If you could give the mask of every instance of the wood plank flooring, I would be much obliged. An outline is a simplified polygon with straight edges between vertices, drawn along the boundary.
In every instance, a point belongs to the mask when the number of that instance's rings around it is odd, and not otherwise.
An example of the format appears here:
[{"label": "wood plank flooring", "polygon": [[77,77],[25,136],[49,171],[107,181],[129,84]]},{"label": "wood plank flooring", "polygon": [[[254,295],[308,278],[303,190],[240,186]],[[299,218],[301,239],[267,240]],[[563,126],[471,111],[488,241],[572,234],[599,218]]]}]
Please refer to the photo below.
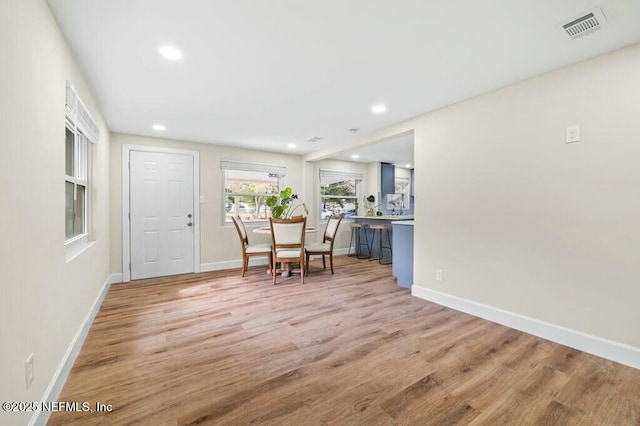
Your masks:
[{"label": "wood plank flooring", "polygon": [[441,425],[640,425],[640,371],[410,296],[410,291],[397,287],[389,265],[337,256],[335,276],[321,269],[321,261],[314,260],[304,285],[297,276],[279,279],[275,287],[263,267],[252,267],[244,279],[237,270],[156,279],[112,285],[58,400],[112,404],[113,410],[107,413],[54,412],[49,425],[137,424],[160,425],[214,424],[219,425],[390,425],[394,424]]}]

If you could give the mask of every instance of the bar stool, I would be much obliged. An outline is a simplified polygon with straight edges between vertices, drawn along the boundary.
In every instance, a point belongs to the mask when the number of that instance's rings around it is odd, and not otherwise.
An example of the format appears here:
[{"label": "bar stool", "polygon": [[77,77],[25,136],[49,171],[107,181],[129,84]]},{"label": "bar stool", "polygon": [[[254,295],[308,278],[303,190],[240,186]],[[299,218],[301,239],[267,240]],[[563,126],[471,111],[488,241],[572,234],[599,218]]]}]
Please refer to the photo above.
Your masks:
[{"label": "bar stool", "polygon": [[[371,245],[369,252],[371,255],[368,261],[374,260],[378,260],[380,264],[392,264],[392,250],[391,243],[390,230],[391,226],[386,224],[375,224],[368,227],[373,230]],[[379,237],[379,250],[378,257],[374,258],[372,254],[372,250],[374,245],[375,239],[376,231],[378,231]],[[383,253],[383,249],[389,250],[390,256],[388,262],[383,262],[384,258]],[[386,231],[388,243],[389,244],[385,246],[383,243],[383,238],[382,231]]]},{"label": "bar stool", "polygon": [[[353,222],[351,225],[351,234],[350,243],[348,251],[348,257],[356,257],[359,259],[366,259],[371,257],[371,253],[368,240],[367,231],[368,225],[365,223],[357,223]],[[362,252],[362,246],[366,247],[368,254],[363,256]],[[354,253],[351,255],[351,251],[352,245],[354,248]],[[364,241],[363,243],[362,235],[364,231]]]}]

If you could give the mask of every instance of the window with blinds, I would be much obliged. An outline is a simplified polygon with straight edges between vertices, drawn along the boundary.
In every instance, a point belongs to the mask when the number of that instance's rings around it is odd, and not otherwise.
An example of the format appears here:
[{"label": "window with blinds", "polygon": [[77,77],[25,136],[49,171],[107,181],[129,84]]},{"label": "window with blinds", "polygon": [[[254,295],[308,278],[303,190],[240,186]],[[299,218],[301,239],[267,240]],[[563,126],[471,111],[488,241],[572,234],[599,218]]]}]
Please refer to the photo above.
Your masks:
[{"label": "window with blinds", "polygon": [[343,217],[355,216],[357,212],[357,207],[359,196],[359,190],[360,184],[363,178],[363,174],[357,173],[321,169],[319,172],[320,202],[320,218],[325,219],[333,215],[343,215]]},{"label": "window with blinds", "polygon": [[224,160],[221,163],[224,185],[223,198],[223,223],[231,223],[234,216],[240,216],[244,222],[267,221],[271,213],[265,199],[272,195],[278,195],[281,188],[283,178],[286,174],[286,167],[274,165]]},{"label": "window with blinds", "polygon": [[65,239],[67,248],[73,248],[88,241],[89,231],[91,220],[89,206],[91,158],[92,145],[98,143],[100,136],[99,129],[88,110],[69,81],[67,81],[65,102],[66,108],[65,138]]}]

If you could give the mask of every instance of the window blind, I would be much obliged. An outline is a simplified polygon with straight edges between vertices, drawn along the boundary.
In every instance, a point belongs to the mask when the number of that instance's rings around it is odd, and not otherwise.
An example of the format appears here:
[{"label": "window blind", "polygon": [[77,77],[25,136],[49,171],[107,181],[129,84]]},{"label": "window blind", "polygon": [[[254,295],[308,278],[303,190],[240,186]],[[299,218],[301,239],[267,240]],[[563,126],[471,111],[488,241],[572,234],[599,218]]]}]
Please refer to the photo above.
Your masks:
[{"label": "window blind", "polygon": [[100,135],[99,129],[89,111],[86,107],[69,81],[67,81],[66,92],[66,114],[69,119],[87,138],[89,142],[96,143],[99,141]]},{"label": "window blind", "polygon": [[363,180],[363,174],[356,172],[350,172],[331,170],[324,169],[320,169],[319,175],[321,182],[338,182],[344,180],[351,180],[349,179],[358,180]]},{"label": "window blind", "polygon": [[286,166],[273,165],[269,164],[256,163],[236,161],[232,160],[221,160],[221,170],[234,170],[249,171],[264,172],[281,176],[285,176],[287,171]]}]

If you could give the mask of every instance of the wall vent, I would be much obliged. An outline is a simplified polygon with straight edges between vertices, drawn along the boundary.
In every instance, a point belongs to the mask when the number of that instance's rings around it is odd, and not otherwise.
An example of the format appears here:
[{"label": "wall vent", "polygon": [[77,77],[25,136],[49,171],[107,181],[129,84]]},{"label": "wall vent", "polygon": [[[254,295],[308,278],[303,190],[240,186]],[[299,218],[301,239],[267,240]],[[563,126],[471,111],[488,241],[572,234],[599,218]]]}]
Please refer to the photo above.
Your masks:
[{"label": "wall vent", "polygon": [[572,19],[568,22],[562,25],[563,30],[571,39],[575,39],[587,36],[600,29],[606,26],[607,22],[605,16],[600,8],[594,8]]}]

